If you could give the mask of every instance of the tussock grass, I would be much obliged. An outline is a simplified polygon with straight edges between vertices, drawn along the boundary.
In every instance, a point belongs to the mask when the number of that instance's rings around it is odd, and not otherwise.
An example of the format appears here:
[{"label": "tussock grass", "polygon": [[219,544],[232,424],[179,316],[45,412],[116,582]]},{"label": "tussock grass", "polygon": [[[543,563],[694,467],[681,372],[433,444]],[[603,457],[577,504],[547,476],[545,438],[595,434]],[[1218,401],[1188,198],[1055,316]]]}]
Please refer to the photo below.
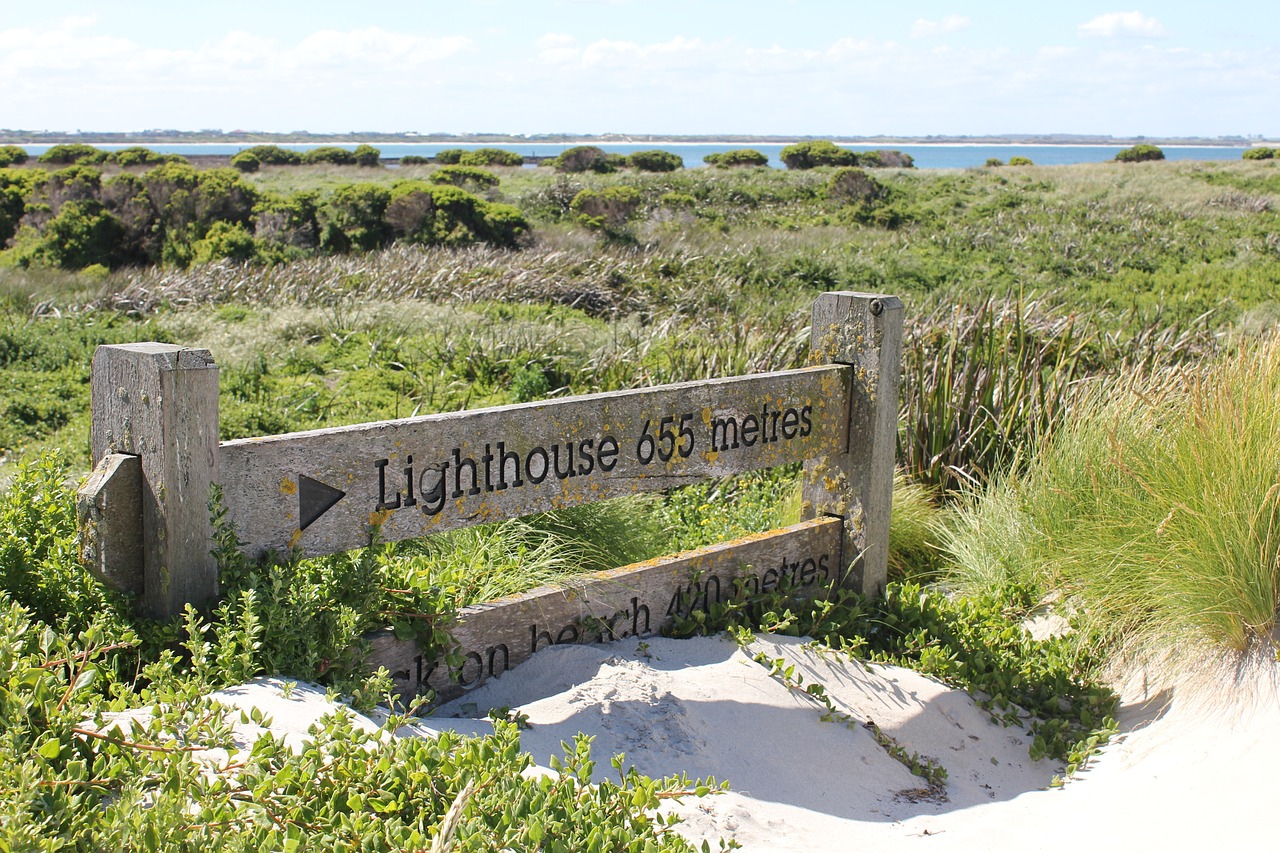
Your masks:
[{"label": "tussock grass", "polygon": [[1212,367],[1169,368],[1096,382],[1072,404],[1069,417],[1022,474],[1005,478],[962,514],[949,546],[956,563],[952,580],[967,592],[1013,586],[1066,593],[1086,624],[1115,645],[1208,645],[1240,653],[1273,640],[1280,600],[1280,344],[1272,338]]}]

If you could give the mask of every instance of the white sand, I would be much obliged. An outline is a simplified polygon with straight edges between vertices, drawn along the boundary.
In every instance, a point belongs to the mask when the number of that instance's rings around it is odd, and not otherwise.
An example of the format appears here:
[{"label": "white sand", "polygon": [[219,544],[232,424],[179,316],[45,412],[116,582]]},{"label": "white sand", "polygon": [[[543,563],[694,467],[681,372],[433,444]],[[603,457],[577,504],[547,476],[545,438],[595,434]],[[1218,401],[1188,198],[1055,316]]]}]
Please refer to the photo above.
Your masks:
[{"label": "white sand", "polygon": [[[443,708],[422,727],[488,732],[487,709],[507,705],[526,713],[532,726],[521,734],[522,746],[542,765],[579,731],[592,735],[597,774],[612,774],[609,759],[619,751],[645,775],[713,776],[730,782],[731,792],[682,802],[683,832],[693,840],[733,837],[748,851],[1045,850],[1280,850],[1280,831],[1273,822],[1280,789],[1272,780],[1280,759],[1280,707],[1273,664],[1244,675],[1234,695],[1214,694],[1215,702],[1173,700],[1133,679],[1120,721],[1124,734],[1063,788],[1047,787],[1061,768],[1050,761],[1031,762],[1024,730],[994,724],[969,696],[905,669],[860,664],[806,650],[798,640],[768,637],[744,652],[721,639],[625,641],[608,646],[564,646],[547,649],[520,667]],[[926,783],[888,755],[864,726],[821,721],[825,707],[783,685],[750,657],[757,652],[787,661],[806,684],[822,683],[839,711],[859,721],[872,720],[904,748],[935,760],[949,772],[944,797],[930,796]],[[256,705],[271,713],[276,731],[295,737],[330,707],[321,694],[299,686],[284,700],[277,683],[265,680],[218,695],[241,708]]]}]

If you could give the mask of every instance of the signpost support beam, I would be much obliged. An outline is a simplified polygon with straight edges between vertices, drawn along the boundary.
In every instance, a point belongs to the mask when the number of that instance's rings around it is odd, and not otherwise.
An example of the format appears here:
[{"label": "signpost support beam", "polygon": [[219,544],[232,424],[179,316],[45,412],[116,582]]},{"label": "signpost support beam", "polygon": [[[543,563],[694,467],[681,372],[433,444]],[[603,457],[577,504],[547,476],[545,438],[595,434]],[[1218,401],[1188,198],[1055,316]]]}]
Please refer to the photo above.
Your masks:
[{"label": "signpost support beam", "polygon": [[903,318],[903,306],[898,297],[851,292],[830,292],[820,295],[814,305],[811,330],[811,364],[845,364],[853,366],[846,452],[806,461],[803,494],[804,518],[833,516],[845,521],[843,553],[848,564],[842,585],[867,595],[881,595],[886,585],[890,507],[892,500]]},{"label": "signpost support beam", "polygon": [[208,504],[212,485],[219,481],[218,450],[218,370],[209,351],[165,344],[100,345],[93,358],[91,384],[92,406],[91,448],[95,463],[111,452],[139,457],[141,470],[143,610],[152,617],[167,618],[180,614],[188,601],[200,607],[217,599],[217,567],[210,553],[212,527]]}]

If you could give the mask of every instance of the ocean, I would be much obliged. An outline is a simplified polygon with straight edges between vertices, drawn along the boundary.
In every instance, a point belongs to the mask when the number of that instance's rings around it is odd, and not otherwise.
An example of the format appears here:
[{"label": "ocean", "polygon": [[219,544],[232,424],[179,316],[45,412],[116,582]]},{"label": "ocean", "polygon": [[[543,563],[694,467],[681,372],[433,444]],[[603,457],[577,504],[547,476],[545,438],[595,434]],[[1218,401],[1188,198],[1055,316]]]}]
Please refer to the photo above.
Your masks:
[{"label": "ocean", "polygon": [[[1027,157],[1038,165],[1062,165],[1110,161],[1125,145],[992,145],[940,144],[887,145],[846,145],[850,150],[865,151],[886,148],[902,151],[912,156],[918,169],[959,169],[983,166],[990,157],[1007,162],[1013,156]],[[602,143],[597,145],[605,151],[626,154],[643,150],[665,150],[681,155],[686,168],[702,167],[707,154],[743,148],[753,148],[768,156],[773,167],[782,168],[780,153],[785,144],[717,143],[660,143],[626,144]],[[397,158],[408,155],[431,156],[444,149],[495,147],[531,156],[551,157],[579,144],[527,143],[442,144],[438,143],[398,143],[374,144],[385,158]],[[1161,146],[1167,160],[1240,160],[1246,148],[1221,146]],[[165,144],[145,145],[156,152],[189,155],[232,155],[255,144],[184,143]],[[280,147],[303,151],[327,143],[285,144]],[[49,149],[51,145],[23,145],[31,155],[36,156]],[[116,150],[132,146],[123,144],[101,144],[94,146],[106,150]],[[356,144],[341,144],[345,148],[354,149]]]}]

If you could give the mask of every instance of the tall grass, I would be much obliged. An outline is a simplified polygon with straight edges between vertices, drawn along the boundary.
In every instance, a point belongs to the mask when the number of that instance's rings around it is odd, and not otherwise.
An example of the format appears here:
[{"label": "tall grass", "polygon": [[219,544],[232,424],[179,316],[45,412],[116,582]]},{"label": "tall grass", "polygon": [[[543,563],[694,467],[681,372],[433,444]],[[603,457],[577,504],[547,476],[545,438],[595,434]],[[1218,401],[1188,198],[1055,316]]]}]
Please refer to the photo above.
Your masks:
[{"label": "tall grass", "polygon": [[1096,382],[1072,406],[1068,417],[1023,474],[1007,477],[963,513],[949,546],[956,563],[952,580],[968,592],[1010,585],[1066,594],[1085,621],[1117,644],[1153,642],[1165,648],[1202,644],[1242,652],[1272,639],[1280,603],[1280,342],[1256,344],[1213,367],[1167,369]]}]

